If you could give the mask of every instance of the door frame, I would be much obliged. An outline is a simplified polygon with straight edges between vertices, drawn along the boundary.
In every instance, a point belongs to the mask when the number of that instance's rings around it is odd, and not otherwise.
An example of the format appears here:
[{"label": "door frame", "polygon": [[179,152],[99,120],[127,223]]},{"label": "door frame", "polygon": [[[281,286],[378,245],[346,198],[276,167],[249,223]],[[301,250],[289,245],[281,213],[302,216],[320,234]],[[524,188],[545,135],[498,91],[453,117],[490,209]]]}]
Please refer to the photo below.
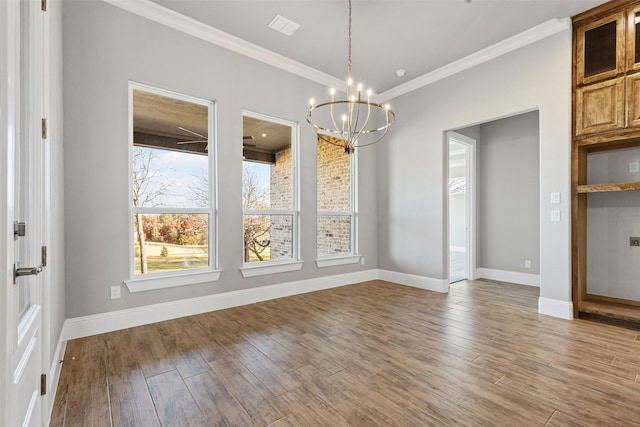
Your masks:
[{"label": "door frame", "polygon": [[476,211],[477,207],[476,204],[478,187],[477,180],[476,147],[477,141],[470,137],[458,133],[454,131],[446,131],[445,146],[446,178],[444,183],[446,198],[446,227],[447,233],[446,240],[447,266],[446,264],[447,278],[450,279],[450,259],[449,255],[450,247],[450,206],[449,197],[450,159],[449,147],[451,141],[464,145],[467,149],[466,176],[466,188],[465,192],[466,204],[466,231],[465,235],[466,247],[466,254],[465,265],[466,275],[468,280],[473,280],[477,277],[476,272],[476,224]]}]

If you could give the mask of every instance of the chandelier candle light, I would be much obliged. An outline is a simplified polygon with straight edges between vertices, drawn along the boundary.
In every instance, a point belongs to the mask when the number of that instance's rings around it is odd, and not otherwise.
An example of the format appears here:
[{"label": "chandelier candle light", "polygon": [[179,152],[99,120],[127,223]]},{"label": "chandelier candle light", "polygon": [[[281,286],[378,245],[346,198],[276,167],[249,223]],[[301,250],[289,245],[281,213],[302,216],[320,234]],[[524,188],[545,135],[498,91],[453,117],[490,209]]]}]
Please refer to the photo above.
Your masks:
[{"label": "chandelier candle light", "polygon": [[364,100],[363,85],[359,84],[354,88],[351,70],[352,61],[351,46],[352,6],[349,0],[348,55],[348,66],[347,95],[346,99],[335,99],[336,89],[330,89],[331,101],[318,104],[312,98],[306,117],[307,121],[314,129],[319,139],[334,145],[343,147],[345,152],[351,154],[357,148],[378,143],[387,133],[389,128],[395,119],[395,115],[388,105],[382,105],[371,101],[372,91],[368,89]]}]

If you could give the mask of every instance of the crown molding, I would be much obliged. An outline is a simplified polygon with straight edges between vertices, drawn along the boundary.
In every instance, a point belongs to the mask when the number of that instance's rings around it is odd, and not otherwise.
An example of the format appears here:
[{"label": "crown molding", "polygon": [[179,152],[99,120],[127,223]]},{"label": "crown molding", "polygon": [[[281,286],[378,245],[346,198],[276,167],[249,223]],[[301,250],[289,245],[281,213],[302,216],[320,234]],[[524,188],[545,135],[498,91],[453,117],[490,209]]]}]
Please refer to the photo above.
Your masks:
[{"label": "crown molding", "polygon": [[[333,87],[345,91],[346,85],[344,81],[335,77],[274,52],[256,45],[148,0],[101,0],[114,6],[221,47],[328,87]],[[555,18],[495,44],[386,91],[374,97],[376,102],[383,103],[488,61],[515,50],[571,28],[571,18]]]},{"label": "crown molding", "polygon": [[174,11],[149,0],[103,0],[104,2],[171,28],[242,55],[329,87],[346,88],[346,83],[342,80],[279,54],[246,41],[230,34]]},{"label": "crown molding", "polygon": [[467,56],[386,91],[378,95],[378,102],[385,102],[423,87],[498,57],[566,30],[572,28],[571,18],[554,18],[481,50]]}]

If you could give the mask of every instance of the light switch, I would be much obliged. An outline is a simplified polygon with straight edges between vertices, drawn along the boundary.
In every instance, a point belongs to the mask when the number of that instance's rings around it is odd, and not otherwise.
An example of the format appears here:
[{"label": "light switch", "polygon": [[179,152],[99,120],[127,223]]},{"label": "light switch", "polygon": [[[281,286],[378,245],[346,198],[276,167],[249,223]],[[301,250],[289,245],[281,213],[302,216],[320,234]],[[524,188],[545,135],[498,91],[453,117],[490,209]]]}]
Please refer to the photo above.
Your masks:
[{"label": "light switch", "polygon": [[551,195],[551,204],[560,204],[561,201],[560,196],[560,192],[552,192]]},{"label": "light switch", "polygon": [[629,172],[631,173],[635,173],[640,172],[640,162],[630,162],[629,165]]},{"label": "light switch", "polygon": [[559,210],[552,210],[551,212],[551,216],[550,220],[553,222],[560,222],[561,220],[561,211]]}]

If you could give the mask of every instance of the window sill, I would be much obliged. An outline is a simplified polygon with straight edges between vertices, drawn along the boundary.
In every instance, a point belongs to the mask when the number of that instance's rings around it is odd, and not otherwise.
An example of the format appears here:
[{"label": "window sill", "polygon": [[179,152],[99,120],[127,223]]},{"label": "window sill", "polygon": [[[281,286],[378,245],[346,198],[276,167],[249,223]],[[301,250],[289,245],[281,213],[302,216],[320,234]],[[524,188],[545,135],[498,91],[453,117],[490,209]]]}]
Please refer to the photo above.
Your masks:
[{"label": "window sill", "polygon": [[268,262],[268,264],[260,264],[256,265],[246,264],[240,270],[243,278],[253,277],[257,276],[287,272],[300,270],[303,264],[303,261],[286,261],[282,262]]},{"label": "window sill", "polygon": [[146,277],[138,277],[128,280],[123,282],[131,293],[141,292],[183,286],[192,285],[217,281],[221,274],[222,270],[215,270],[211,271],[182,273],[174,275],[169,275]]},{"label": "window sill", "polygon": [[350,254],[346,255],[341,255],[328,257],[324,257],[316,259],[316,264],[318,268],[328,267],[341,265],[354,264],[359,263],[362,258],[362,255],[355,255]]}]

